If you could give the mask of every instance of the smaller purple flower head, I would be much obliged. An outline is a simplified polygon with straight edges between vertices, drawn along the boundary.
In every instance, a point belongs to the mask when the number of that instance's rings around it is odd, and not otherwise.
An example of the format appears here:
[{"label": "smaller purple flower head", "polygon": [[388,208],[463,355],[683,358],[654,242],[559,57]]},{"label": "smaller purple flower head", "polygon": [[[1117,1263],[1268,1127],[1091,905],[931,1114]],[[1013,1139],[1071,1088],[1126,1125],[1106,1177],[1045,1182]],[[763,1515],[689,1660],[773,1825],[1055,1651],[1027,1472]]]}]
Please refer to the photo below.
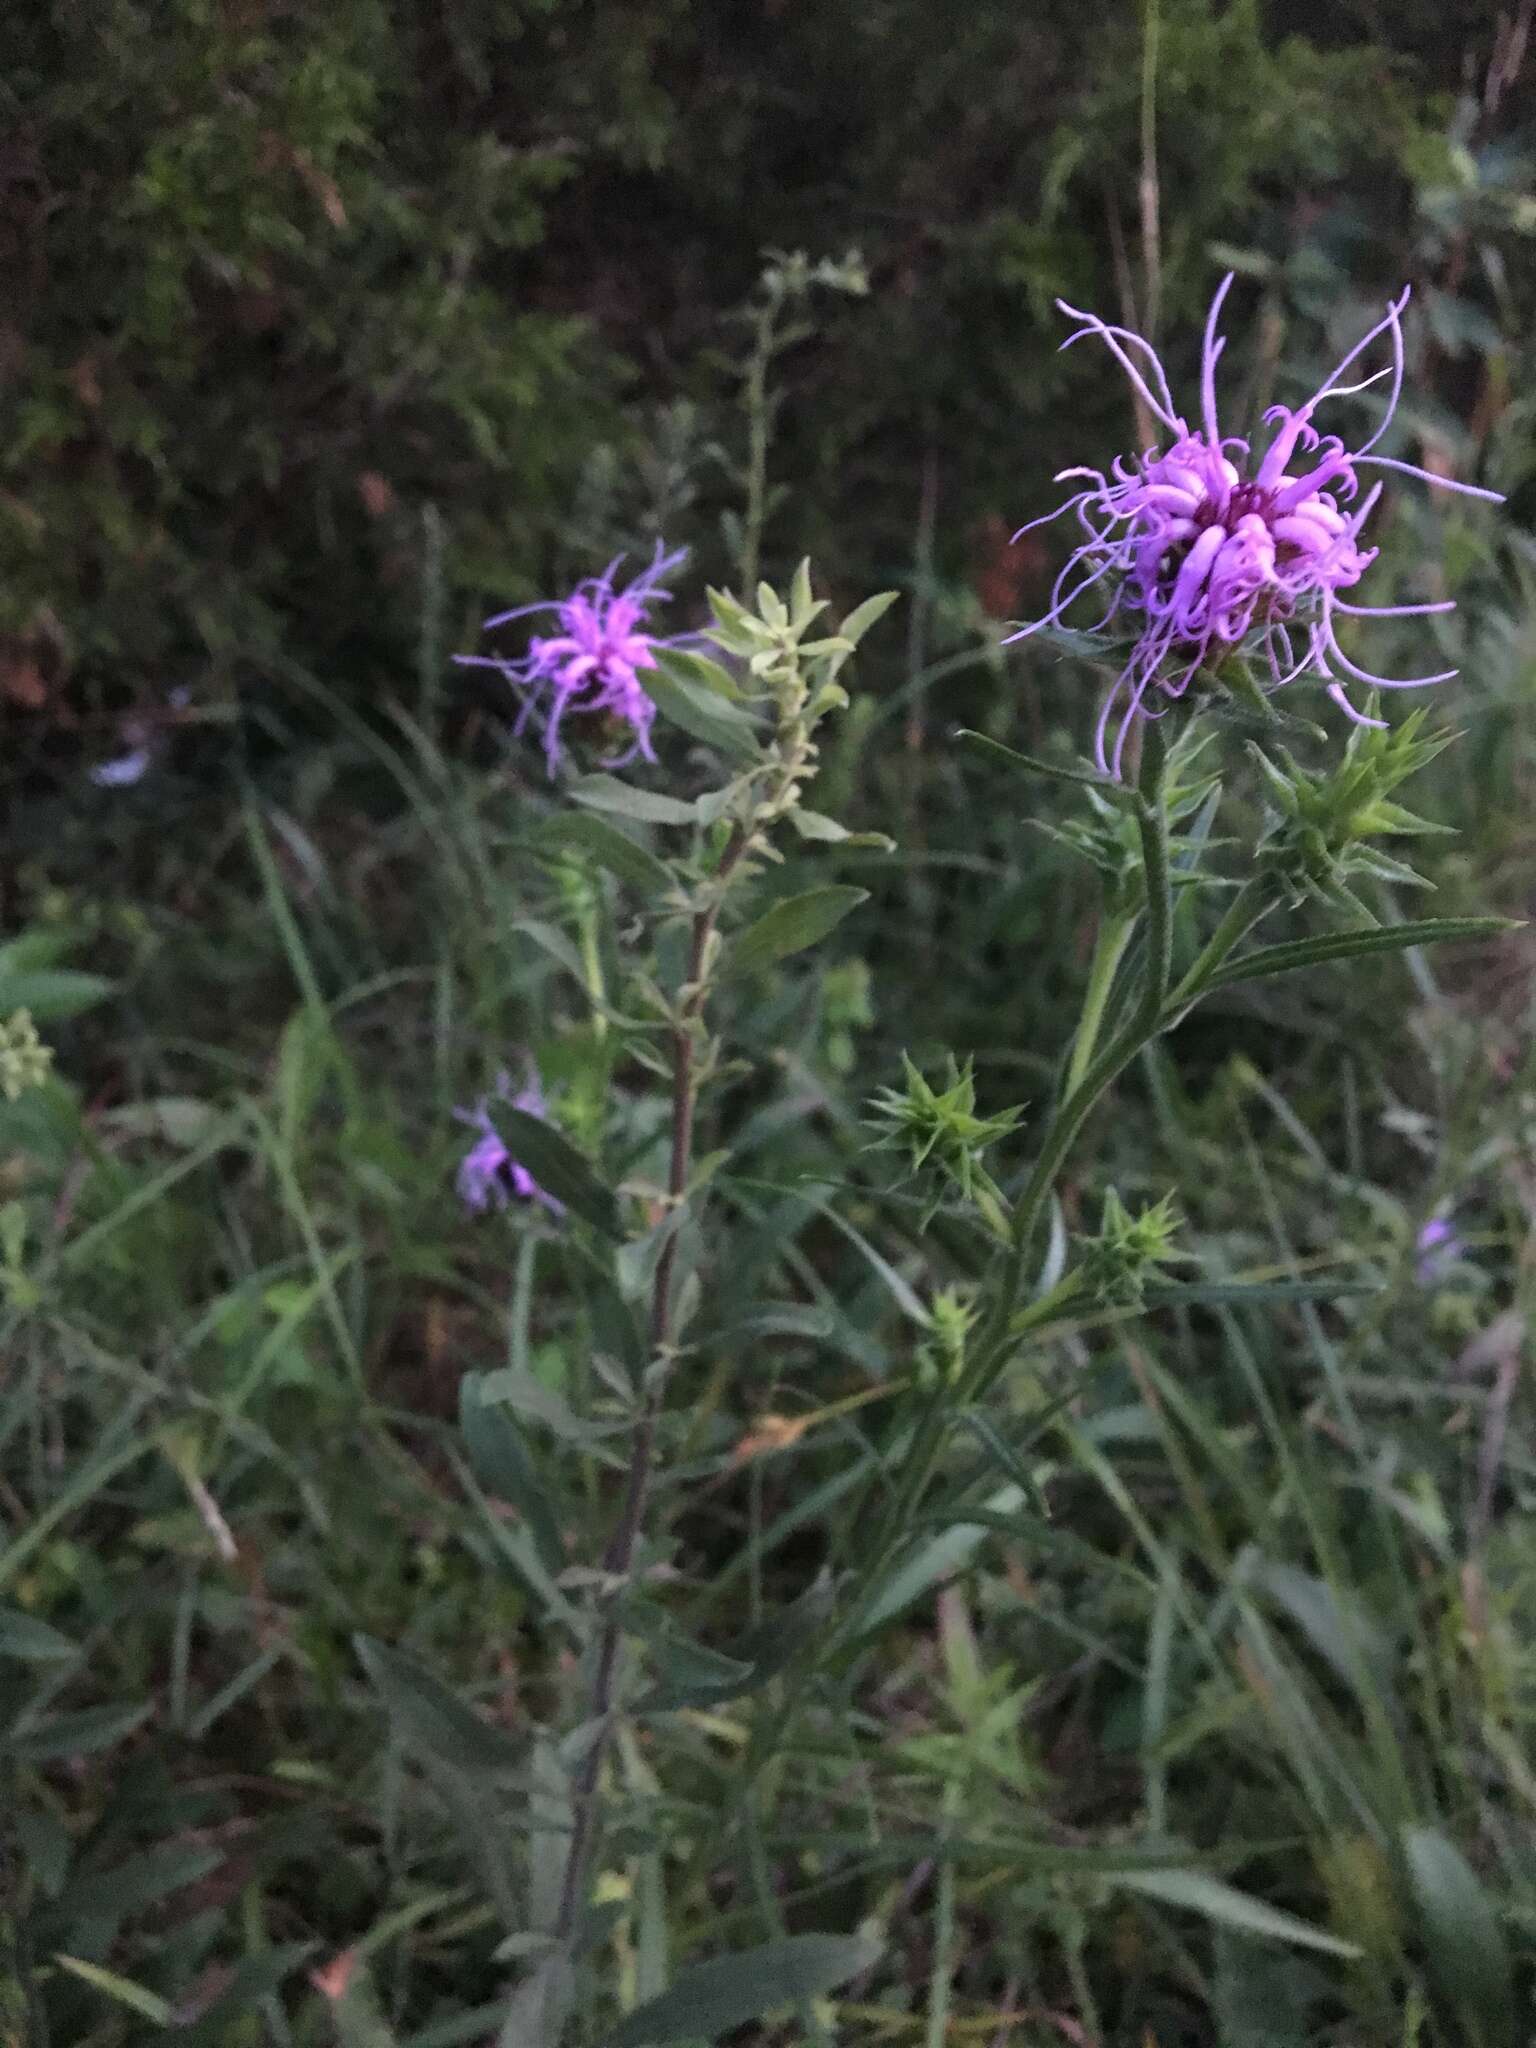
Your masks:
[{"label": "smaller purple flower head", "polygon": [[659,541],[651,564],[626,585],[616,588],[614,579],[625,558],[619,555],[600,576],[584,580],[566,598],[525,605],[486,620],[487,632],[534,614],[554,614],[555,632],[531,634],[525,654],[513,660],[491,655],[458,655],[459,665],[494,668],[522,694],[523,704],[513,732],[518,734],[537,711],[543,718],[544,748],[551,776],[555,773],[562,753],[561,728],[567,713],[604,714],[628,727],[634,739],[627,751],[602,765],[622,767],[638,756],[653,762],[650,733],[656,709],[640,680],[641,672],[656,668],[656,651],[691,636],[658,637],[646,628],[651,608],[670,599],[661,582],[686,559],[686,549],[668,553]]},{"label": "smaller purple flower head", "polygon": [[480,1134],[461,1162],[456,1177],[456,1190],[465,1207],[475,1213],[483,1213],[490,1205],[504,1210],[512,1198],[541,1203],[557,1216],[563,1214],[563,1205],[536,1182],[531,1173],[511,1155],[489,1116],[489,1100],[497,1099],[541,1120],[547,1119],[547,1107],[536,1077],[531,1074],[527,1086],[514,1094],[509,1074],[501,1072],[490,1097],[480,1097],[473,1110],[455,1109],[455,1116]]},{"label": "smaller purple flower head", "polygon": [[[1066,468],[1055,479],[1082,483],[1058,508],[1022,528],[1013,538],[1070,511],[1084,537],[1058,576],[1047,612],[1012,636],[1017,640],[1059,623],[1080,597],[1098,585],[1106,605],[1091,633],[1117,631],[1134,642],[1100,710],[1094,751],[1101,771],[1118,777],[1129,732],[1140,716],[1154,716],[1183,695],[1194,678],[1246,643],[1261,657],[1270,691],[1311,671],[1356,724],[1381,724],[1350,701],[1349,688],[1412,689],[1448,680],[1455,670],[1398,680],[1361,667],[1339,642],[1339,618],[1405,617],[1450,611],[1452,602],[1359,606],[1345,597],[1377,557],[1360,536],[1384,486],[1376,481],[1360,496],[1360,470],[1386,469],[1477,498],[1500,502],[1500,495],[1373,452],[1393,422],[1403,383],[1405,290],[1303,404],[1266,412],[1267,446],[1221,432],[1215,369],[1226,344],[1217,327],[1232,278],[1230,272],[1214,295],[1203,337],[1199,419],[1193,427],[1177,409],[1163,364],[1145,337],[1057,301],[1078,327],[1063,347],[1093,336],[1106,344],[1147,412],[1167,433],[1167,444],[1115,462],[1109,473],[1086,467]],[[1385,407],[1370,436],[1351,451],[1337,434],[1320,434],[1313,418],[1326,404],[1349,397],[1388,379]],[[1389,348],[1388,365],[1362,377],[1355,366],[1379,339]]]},{"label": "smaller purple flower head", "polygon": [[1438,1284],[1464,1255],[1466,1247],[1450,1220],[1442,1214],[1428,1220],[1420,1229],[1415,1240],[1416,1260],[1415,1271],[1418,1285],[1427,1288]]}]

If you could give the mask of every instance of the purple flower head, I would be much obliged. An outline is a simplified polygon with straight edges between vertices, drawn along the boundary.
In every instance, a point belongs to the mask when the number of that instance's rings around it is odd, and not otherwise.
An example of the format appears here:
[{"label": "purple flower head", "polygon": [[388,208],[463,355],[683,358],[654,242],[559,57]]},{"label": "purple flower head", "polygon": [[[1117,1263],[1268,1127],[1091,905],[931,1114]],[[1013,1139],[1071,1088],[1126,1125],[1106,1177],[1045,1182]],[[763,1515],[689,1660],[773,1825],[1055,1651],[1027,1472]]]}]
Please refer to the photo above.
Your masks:
[{"label": "purple flower head", "polygon": [[458,664],[494,668],[523,693],[523,704],[513,732],[520,733],[537,708],[543,710],[545,755],[552,776],[561,757],[561,724],[568,713],[607,714],[630,728],[634,741],[627,751],[604,766],[625,766],[637,756],[654,761],[649,735],[656,708],[640,682],[640,673],[656,667],[656,649],[678,643],[646,631],[650,608],[670,598],[661,580],[686,559],[686,549],[667,554],[659,541],[652,563],[624,587],[616,588],[613,580],[625,557],[619,555],[599,577],[587,579],[564,599],[528,604],[485,621],[488,632],[530,614],[554,614],[557,631],[530,636],[526,653],[519,659],[474,655],[455,656]]},{"label": "purple flower head", "polygon": [[[1351,703],[1348,687],[1415,688],[1450,679],[1455,670],[1407,679],[1384,678],[1359,666],[1338,643],[1338,617],[1411,617],[1454,609],[1450,602],[1363,607],[1344,598],[1377,557],[1360,536],[1384,486],[1377,480],[1360,496],[1360,469],[1396,470],[1441,488],[1500,503],[1499,495],[1372,452],[1387,431],[1399,402],[1404,370],[1402,318],[1407,288],[1302,406],[1274,406],[1263,417],[1271,435],[1262,450],[1220,430],[1215,371],[1225,345],[1217,324],[1232,278],[1230,272],[1215,293],[1203,336],[1199,421],[1194,427],[1177,411],[1161,361],[1143,336],[1057,301],[1080,326],[1063,347],[1094,335],[1103,341],[1170,440],[1134,459],[1117,458],[1109,474],[1085,466],[1063,470],[1055,481],[1082,480],[1082,489],[1016,535],[1071,511],[1085,536],[1057,578],[1047,613],[1012,636],[1017,640],[1056,624],[1086,590],[1102,585],[1107,607],[1091,631],[1102,632],[1118,622],[1135,643],[1099,714],[1094,753],[1102,771],[1119,776],[1128,734],[1138,717],[1160,715],[1154,699],[1178,700],[1198,673],[1251,639],[1266,665],[1271,690],[1310,670],[1355,723],[1380,724]],[[1320,407],[1388,379],[1387,402],[1373,433],[1355,450],[1313,425]],[[1372,374],[1341,381],[1380,338],[1386,338],[1391,362]]]},{"label": "purple flower head", "polygon": [[1415,1243],[1416,1257],[1416,1277],[1419,1285],[1426,1288],[1436,1285],[1463,1256],[1466,1248],[1450,1220],[1441,1214],[1428,1220],[1418,1232]]},{"label": "purple flower head", "polygon": [[[512,1197],[540,1202],[556,1216],[563,1214],[563,1205],[536,1182],[531,1173],[512,1156],[492,1123],[488,1106],[490,1098],[481,1097],[472,1111],[457,1108],[453,1114],[480,1134],[460,1163],[455,1182],[460,1199],[471,1212],[482,1213],[489,1205],[505,1209]],[[546,1120],[548,1109],[535,1076],[521,1091],[513,1094],[511,1078],[505,1071],[499,1075],[492,1095],[529,1115]]]}]

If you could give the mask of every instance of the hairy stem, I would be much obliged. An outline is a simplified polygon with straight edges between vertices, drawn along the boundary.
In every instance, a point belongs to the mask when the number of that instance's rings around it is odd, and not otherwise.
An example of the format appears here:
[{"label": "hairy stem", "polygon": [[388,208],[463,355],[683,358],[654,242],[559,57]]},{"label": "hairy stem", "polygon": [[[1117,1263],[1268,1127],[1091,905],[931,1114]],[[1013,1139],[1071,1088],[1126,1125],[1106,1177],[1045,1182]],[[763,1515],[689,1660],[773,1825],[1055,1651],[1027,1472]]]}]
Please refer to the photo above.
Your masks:
[{"label": "hairy stem", "polygon": [[[634,1436],[619,1516],[604,1554],[603,1569],[610,1583],[607,1610],[598,1640],[586,1721],[597,1724],[573,1786],[573,1822],[553,1932],[562,1944],[569,1944],[574,1933],[597,1829],[602,1772],[612,1740],[617,1678],[623,1631],[619,1593],[632,1571],[644,1524],[666,1377],[666,1354],[670,1342],[678,1231],[675,1221],[658,1258],[651,1294],[649,1336],[652,1361],[644,1403]],[[706,969],[710,944],[727,884],[751,841],[748,828],[738,825],[727,842],[707,901],[693,916],[687,972],[673,1023],[671,1141],[668,1188],[674,1219],[687,1189],[691,1163],[697,1090],[696,1035],[707,993]]]},{"label": "hairy stem", "polygon": [[748,427],[748,459],[745,483],[745,503],[739,566],[745,596],[749,602],[758,580],[767,502],[767,469],[770,433],[770,410],[767,379],[774,352],[774,333],[779,303],[776,293],[757,315],[755,345],[747,366],[745,399]]}]

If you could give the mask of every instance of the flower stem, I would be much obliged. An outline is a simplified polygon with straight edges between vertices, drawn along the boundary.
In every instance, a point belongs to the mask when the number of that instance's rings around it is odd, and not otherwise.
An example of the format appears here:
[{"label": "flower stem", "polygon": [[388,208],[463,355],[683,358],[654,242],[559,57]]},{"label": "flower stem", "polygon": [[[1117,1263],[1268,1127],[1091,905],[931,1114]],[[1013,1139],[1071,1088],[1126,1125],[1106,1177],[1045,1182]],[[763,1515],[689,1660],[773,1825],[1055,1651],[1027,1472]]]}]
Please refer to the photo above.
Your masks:
[{"label": "flower stem", "polygon": [[[1005,1274],[979,1337],[975,1360],[965,1374],[962,1391],[941,1387],[933,1392],[919,1417],[880,1524],[882,1541],[899,1535],[919,1503],[940,1453],[954,1408],[982,1396],[1004,1368],[1020,1333],[1017,1311],[1035,1226],[1061,1165],[1090,1112],[1114,1079],[1163,1025],[1172,957],[1172,900],[1165,787],[1166,749],[1158,725],[1148,722],[1139,779],[1137,818],[1142,848],[1148,935],[1145,981],[1133,1016],[1097,1057],[1093,1057],[1114,963],[1105,971],[1101,959],[1113,941],[1107,927],[1101,937],[1072,1066],[1078,1067],[1077,1049],[1086,1049],[1080,1079],[1069,1072],[1064,1098],[1048,1129],[1031,1177],[1011,1216]],[[1059,1288],[1038,1307],[1055,1306]],[[1132,918],[1117,945],[1123,950]]]},{"label": "flower stem", "polygon": [[1196,999],[1211,977],[1240,941],[1273,908],[1273,900],[1263,882],[1253,876],[1241,885],[1205,947],[1169,997],[1169,1009],[1176,1010]]},{"label": "flower stem", "polygon": [[1101,1031],[1110,991],[1135,925],[1134,915],[1119,913],[1106,913],[1101,920],[1095,943],[1081,1017],[1063,1087],[1063,1096],[1070,1096],[1080,1083],[1092,1059]]},{"label": "flower stem", "polygon": [[[597,1645],[586,1721],[597,1725],[573,1786],[573,1822],[553,1932],[560,1944],[571,1945],[597,1831],[602,1771],[613,1736],[615,1697],[623,1631],[620,1595],[631,1575],[644,1524],[666,1377],[678,1235],[675,1221],[659,1255],[652,1288],[649,1329],[652,1364],[628,1464],[620,1513],[603,1557],[608,1604]],[[697,1094],[697,1032],[707,998],[710,943],[728,882],[752,840],[749,829],[738,824],[725,846],[707,901],[693,915],[687,970],[672,1029],[671,1145],[668,1190],[674,1218],[688,1189]]]}]

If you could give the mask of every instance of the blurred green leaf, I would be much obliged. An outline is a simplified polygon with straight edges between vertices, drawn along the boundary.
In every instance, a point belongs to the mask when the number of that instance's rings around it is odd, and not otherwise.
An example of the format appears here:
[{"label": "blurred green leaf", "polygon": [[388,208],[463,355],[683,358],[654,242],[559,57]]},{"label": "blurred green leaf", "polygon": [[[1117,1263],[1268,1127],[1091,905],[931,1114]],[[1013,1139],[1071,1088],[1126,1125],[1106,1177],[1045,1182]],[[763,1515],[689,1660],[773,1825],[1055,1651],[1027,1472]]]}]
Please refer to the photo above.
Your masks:
[{"label": "blurred green leaf", "polygon": [[466,1372],[460,1383],[460,1420],[472,1469],[485,1491],[513,1506],[527,1523],[546,1565],[556,1574],[565,1566],[566,1556],[553,1506],[519,1428],[506,1406],[486,1399],[484,1376]]},{"label": "blurred green leaf", "polygon": [[152,1701],[87,1708],[54,1716],[34,1727],[13,1731],[0,1746],[22,1761],[34,1763],[89,1755],[114,1746],[144,1724],[154,1710]]},{"label": "blurred green leaf", "polygon": [[511,1737],[487,1723],[418,1660],[359,1633],[353,1639],[357,1653],[400,1733],[433,1759],[459,1770],[504,1771],[521,1767],[522,1753]]},{"label": "blurred green leaf", "polygon": [[584,854],[645,896],[656,896],[671,885],[669,868],[646,847],[593,812],[561,812],[541,825],[534,839],[540,851]]},{"label": "blurred green leaf", "polygon": [[6,971],[0,966],[0,1017],[22,1008],[30,1012],[35,1023],[42,1024],[73,1017],[113,993],[114,984],[98,975],[61,969],[25,971]]},{"label": "blurred green leaf", "polygon": [[1202,1872],[1183,1868],[1153,1871],[1128,1871],[1118,1874],[1117,1883],[1164,1904],[1191,1910],[1214,1922],[1251,1935],[1260,1935],[1295,1946],[1350,1959],[1362,1953],[1356,1946]]},{"label": "blurred green leaf", "polygon": [[843,618],[838,629],[839,637],[856,644],[873,625],[899,600],[900,592],[886,591],[865,599]]},{"label": "blurred green leaf", "polygon": [[1514,1994],[1510,1955],[1499,1915],[1484,1886],[1459,1849],[1439,1829],[1422,1825],[1404,1830],[1403,1849],[1412,1892],[1420,1917],[1427,1955],[1437,1987],[1473,2030],[1481,2048],[1500,2048],[1514,2041]]},{"label": "blurred green leaf", "polygon": [[610,812],[642,822],[672,825],[692,825],[700,820],[694,804],[659,793],[635,788],[605,773],[594,773],[581,778],[571,785],[569,794],[577,802],[597,810]]},{"label": "blurred green leaf", "polygon": [[584,1157],[553,1124],[492,1097],[486,1103],[487,1115],[513,1159],[527,1170],[542,1189],[610,1239],[622,1237],[623,1227],[616,1199]]},{"label": "blurred green leaf", "polygon": [[80,1655],[76,1645],[52,1626],[9,1606],[0,1606],[0,1658],[24,1662],[68,1661]]},{"label": "blurred green leaf", "polygon": [[[665,718],[687,734],[739,762],[753,761],[761,750],[758,732],[753,720],[724,693],[698,678],[695,667],[696,658],[679,657],[674,651],[658,649],[656,669],[641,672],[642,686]],[[698,664],[713,668],[716,664]]]},{"label": "blurred green leaf", "polygon": [[53,1959],[56,1964],[77,1978],[148,2020],[159,2028],[169,2028],[173,2017],[173,2008],[166,2000],[147,1988],[98,1964],[59,1952]]},{"label": "blurred green leaf", "polygon": [[860,1936],[847,1937],[807,1934],[784,1938],[740,1954],[720,1957],[681,1971],[667,1990],[634,2011],[607,2038],[604,2048],[663,2048],[672,2042],[717,2041],[720,2035],[773,2011],[826,1995],[879,1959],[879,1945]]},{"label": "blurred green leaf", "polygon": [[1518,927],[1515,921],[1497,917],[1450,917],[1411,921],[1386,927],[1326,934],[1264,947],[1222,967],[1205,986],[1214,989],[1313,966],[1454,940],[1491,939]]},{"label": "blurred green leaf", "polygon": [[824,939],[849,913],[868,899],[868,891],[842,885],[828,885],[776,903],[733,941],[728,958],[733,969],[743,974],[753,974]]}]

